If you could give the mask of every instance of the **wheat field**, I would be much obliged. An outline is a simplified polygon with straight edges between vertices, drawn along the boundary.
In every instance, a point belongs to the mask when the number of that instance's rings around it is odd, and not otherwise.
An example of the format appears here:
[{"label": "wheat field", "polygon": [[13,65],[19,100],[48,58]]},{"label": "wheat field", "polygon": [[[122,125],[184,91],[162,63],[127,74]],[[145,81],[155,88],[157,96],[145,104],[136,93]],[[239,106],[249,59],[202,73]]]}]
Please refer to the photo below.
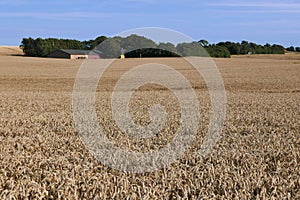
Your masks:
[{"label": "wheat field", "polygon": [[148,85],[137,90],[131,101],[131,113],[135,122],[144,125],[150,122],[147,108],[154,103],[159,103],[165,107],[168,112],[167,128],[154,138],[148,139],[129,139],[114,125],[110,109],[110,94],[116,81],[128,70],[136,65],[148,63],[162,63],[172,67],[188,78],[198,98],[201,119],[195,142],[182,157],[168,167],[157,171],[137,174],[127,173],[112,169],[99,161],[88,152],[79,136],[73,119],[72,102],[72,92],[76,74],[83,61],[77,60],[34,58],[12,55],[10,54],[20,54],[20,50],[12,47],[0,47],[0,199],[300,199],[300,111],[299,107],[300,97],[300,54],[235,56],[229,59],[213,59],[221,72],[227,95],[227,111],[226,119],[220,139],[210,154],[200,159],[198,153],[209,123],[209,113],[210,103],[207,89],[203,81],[182,58],[125,59],[114,62],[110,69],[106,71],[98,86],[96,107],[99,123],[107,133],[108,138],[120,147],[142,152],[156,150],[167,144],[174,135],[174,131],[179,125],[178,117],[179,113],[178,103],[170,91],[155,85]]}]

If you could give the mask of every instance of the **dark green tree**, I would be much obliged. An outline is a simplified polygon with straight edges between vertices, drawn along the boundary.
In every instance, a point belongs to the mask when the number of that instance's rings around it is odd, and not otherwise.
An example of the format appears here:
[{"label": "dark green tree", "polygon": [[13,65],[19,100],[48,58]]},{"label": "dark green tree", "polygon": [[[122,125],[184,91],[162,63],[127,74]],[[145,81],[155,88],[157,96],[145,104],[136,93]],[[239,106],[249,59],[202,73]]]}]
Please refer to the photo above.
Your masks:
[{"label": "dark green tree", "polygon": [[284,54],[285,52],[285,48],[283,46],[274,44],[271,46],[271,53],[274,54]]},{"label": "dark green tree", "polygon": [[92,49],[98,48],[96,47],[108,38],[105,36],[100,36],[98,37],[94,40],[85,41],[85,49],[90,50],[94,50]]},{"label": "dark green tree", "polygon": [[291,52],[295,52],[295,47],[293,46],[289,46],[291,47],[286,48],[286,50]]},{"label": "dark green tree", "polygon": [[126,49],[127,53],[128,52],[139,49],[156,48],[157,46],[157,44],[153,41],[150,39],[146,38],[142,36],[138,36],[138,35],[133,34],[125,38],[117,37],[114,38],[114,40],[119,41],[120,44],[122,48]]},{"label": "dark green tree", "polygon": [[159,46],[158,44],[157,49],[165,50],[175,53],[177,53],[177,50],[174,44],[170,43],[159,43]]},{"label": "dark green tree", "polygon": [[36,49],[35,40],[30,37],[28,38],[23,38],[23,39],[20,46],[23,50],[23,52],[26,54],[24,55],[31,56],[37,56]]},{"label": "dark green tree", "polygon": [[248,54],[250,51],[250,46],[248,41],[242,41],[241,44],[240,54]]},{"label": "dark green tree", "polygon": [[230,58],[231,56],[230,52],[229,51],[226,47],[222,46],[214,45],[209,45],[209,46],[205,48],[207,52],[208,52],[211,57],[222,58]]},{"label": "dark green tree", "polygon": [[44,57],[46,56],[53,51],[54,51],[58,49],[85,49],[85,44],[82,42],[75,40],[62,39],[50,38],[45,39],[39,38],[35,39],[29,38],[23,38],[21,45],[20,45],[23,50],[26,56],[35,56]]},{"label": "dark green tree", "polygon": [[199,40],[198,43],[203,47],[207,47],[209,44],[210,43],[206,40],[202,39],[203,40]]},{"label": "dark green tree", "polygon": [[189,43],[182,43],[178,44],[176,48],[179,55],[184,56],[204,56],[204,57],[208,56],[208,55],[204,49],[204,48],[200,46],[197,42],[193,42]]},{"label": "dark green tree", "polygon": [[231,55],[239,55],[240,53],[241,45],[238,43],[234,43],[232,42],[229,41],[225,42],[221,42],[216,45],[219,46],[226,47],[229,51]]},{"label": "dark green tree", "polygon": [[101,43],[101,45],[99,45],[97,49],[101,51],[102,53],[102,57],[105,58],[118,58],[120,56],[122,47],[121,46],[119,42],[113,38],[110,38]]},{"label": "dark green tree", "polygon": [[264,50],[263,49],[263,54],[271,54],[272,53],[271,49],[271,45],[268,43],[266,43],[263,48]]}]

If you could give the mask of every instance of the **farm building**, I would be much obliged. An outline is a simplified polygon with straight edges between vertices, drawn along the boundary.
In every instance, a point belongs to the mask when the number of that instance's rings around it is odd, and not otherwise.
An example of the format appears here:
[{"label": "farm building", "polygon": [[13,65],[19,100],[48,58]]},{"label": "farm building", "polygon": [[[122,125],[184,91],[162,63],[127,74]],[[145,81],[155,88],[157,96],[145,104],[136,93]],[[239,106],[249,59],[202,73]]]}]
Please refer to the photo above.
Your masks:
[{"label": "farm building", "polygon": [[46,57],[53,58],[58,58],[75,59],[99,59],[100,57],[100,52],[91,51],[87,50],[82,50],[64,49],[60,49],[48,54],[48,56]]}]

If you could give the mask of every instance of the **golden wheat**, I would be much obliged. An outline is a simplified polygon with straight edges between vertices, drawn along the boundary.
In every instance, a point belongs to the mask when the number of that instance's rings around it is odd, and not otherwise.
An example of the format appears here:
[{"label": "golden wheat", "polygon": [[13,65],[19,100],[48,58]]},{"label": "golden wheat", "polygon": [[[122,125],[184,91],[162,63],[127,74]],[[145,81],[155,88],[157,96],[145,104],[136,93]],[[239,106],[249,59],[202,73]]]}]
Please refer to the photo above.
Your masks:
[{"label": "golden wheat", "polygon": [[141,151],[151,151],[159,149],[171,140],[174,132],[178,127],[178,103],[170,91],[151,85],[146,86],[137,91],[131,102],[132,115],[136,123],[145,124],[150,123],[147,109],[150,104],[161,103],[169,113],[166,127],[162,133],[151,139],[129,139],[113,123],[110,107],[110,91],[120,76],[134,65],[150,62],[164,63],[177,69],[189,79],[199,99],[201,116],[197,137],[191,148],[177,161],[167,168],[158,171],[139,174],[127,174],[110,168],[95,159],[85,148],[77,133],[72,116],[72,90],[76,73],[82,61],[30,58],[7,56],[0,57],[0,180],[0,199],[300,199],[300,115],[299,111],[300,89],[300,66],[295,62],[299,57],[258,57],[234,57],[230,59],[215,59],[223,77],[227,93],[227,118],[221,138],[211,153],[203,159],[199,158],[199,148],[208,128],[210,103],[208,94],[204,83],[182,59],[126,59],[113,64],[113,69],[106,72],[97,91],[97,112],[100,126],[102,125],[108,136],[118,147]]}]

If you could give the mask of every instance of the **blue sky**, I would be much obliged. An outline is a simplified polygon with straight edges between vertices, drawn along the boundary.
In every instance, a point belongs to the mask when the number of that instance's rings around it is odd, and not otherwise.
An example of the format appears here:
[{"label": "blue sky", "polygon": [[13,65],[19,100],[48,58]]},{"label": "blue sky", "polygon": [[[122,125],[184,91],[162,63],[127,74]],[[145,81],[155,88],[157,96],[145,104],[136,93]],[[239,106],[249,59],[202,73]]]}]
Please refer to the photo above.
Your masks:
[{"label": "blue sky", "polygon": [[280,1],[258,0],[247,1],[243,0],[218,0],[214,1],[208,0],[110,0],[91,0],[87,1],[71,0],[53,0],[49,1],[35,0],[0,0],[0,45],[19,45],[23,37],[40,37],[45,38],[49,37],[64,38],[69,38],[81,40],[93,39],[101,35],[112,36],[126,30],[143,27],[159,27],[171,29],[181,32],[191,37],[196,40],[205,39],[211,43],[215,43],[221,41],[237,41],[245,40],[255,42],[260,44],[271,43],[281,44],[285,46],[300,46],[300,0],[284,0]]}]

